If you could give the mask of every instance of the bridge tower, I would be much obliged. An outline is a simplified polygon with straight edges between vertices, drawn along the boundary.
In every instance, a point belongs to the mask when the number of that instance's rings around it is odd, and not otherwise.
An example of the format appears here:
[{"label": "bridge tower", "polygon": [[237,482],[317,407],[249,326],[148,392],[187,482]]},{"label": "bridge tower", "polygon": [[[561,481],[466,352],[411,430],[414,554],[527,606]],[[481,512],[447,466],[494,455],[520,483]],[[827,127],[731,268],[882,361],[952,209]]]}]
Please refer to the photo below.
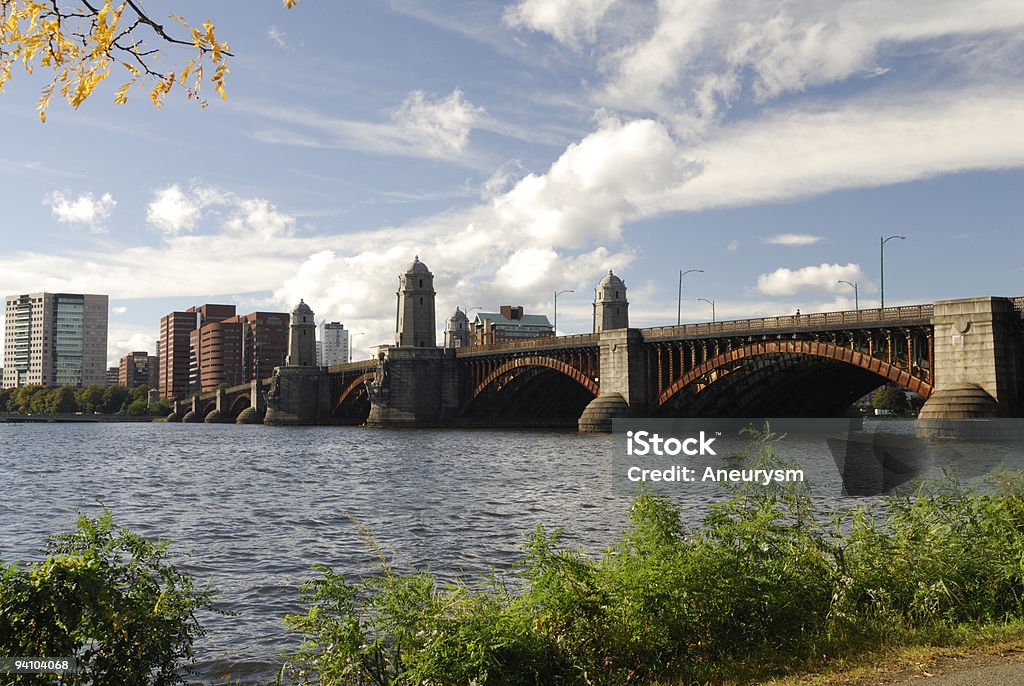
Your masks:
[{"label": "bridge tower", "polygon": [[594,314],[594,332],[599,334],[600,358],[600,393],[585,409],[578,422],[579,431],[610,432],[612,419],[631,417],[645,407],[647,399],[645,360],[642,334],[638,329],[628,329],[628,305],[625,282],[610,270],[595,289]]},{"label": "bridge tower", "polygon": [[316,365],[315,326],[313,310],[302,300],[291,312],[288,351],[283,366],[275,368],[267,398],[267,405],[264,423],[270,425],[312,425],[320,423],[325,416],[329,416],[330,402],[330,384],[322,369]]},{"label": "bridge tower", "polygon": [[628,328],[628,302],[626,296],[626,286],[622,279],[609,270],[608,274],[600,281],[595,290],[595,299],[593,305],[593,330],[596,334],[606,330]]},{"label": "bridge tower", "polygon": [[300,303],[291,311],[288,350],[285,362],[285,366],[314,366],[316,362],[316,350],[314,314],[309,306],[300,299]]},{"label": "bridge tower", "polygon": [[435,292],[433,286],[433,275],[425,264],[416,256],[399,278],[399,289],[397,293],[397,305],[396,346],[403,347],[431,348],[436,347],[435,312]]},{"label": "bridge tower", "polygon": [[444,348],[452,348],[466,346],[470,345],[469,322],[467,314],[457,307],[454,313],[448,318],[444,333]]}]

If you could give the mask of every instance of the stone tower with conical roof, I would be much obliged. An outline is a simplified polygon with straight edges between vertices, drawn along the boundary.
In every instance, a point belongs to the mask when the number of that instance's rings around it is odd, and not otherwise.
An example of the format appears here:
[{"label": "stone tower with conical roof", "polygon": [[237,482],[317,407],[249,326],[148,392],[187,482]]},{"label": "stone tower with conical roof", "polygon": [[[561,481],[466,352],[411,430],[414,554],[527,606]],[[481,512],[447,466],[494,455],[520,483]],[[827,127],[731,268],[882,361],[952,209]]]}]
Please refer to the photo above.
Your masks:
[{"label": "stone tower with conical roof", "polygon": [[608,274],[601,280],[595,290],[593,329],[596,334],[605,330],[628,328],[628,302],[626,296],[626,287],[624,282],[610,270]]},{"label": "stone tower with conical roof", "polygon": [[447,319],[444,335],[444,348],[451,348],[468,346],[470,344],[469,323],[467,314],[457,307],[453,314]]},{"label": "stone tower with conical roof", "polygon": [[397,292],[397,305],[396,346],[401,347],[436,347],[435,308],[435,292],[433,286],[433,275],[425,264],[416,257],[399,277],[399,288]]},{"label": "stone tower with conical roof", "polygon": [[291,311],[288,347],[288,351],[285,362],[285,366],[316,366],[316,347],[314,314],[309,306],[300,299],[300,303]]}]

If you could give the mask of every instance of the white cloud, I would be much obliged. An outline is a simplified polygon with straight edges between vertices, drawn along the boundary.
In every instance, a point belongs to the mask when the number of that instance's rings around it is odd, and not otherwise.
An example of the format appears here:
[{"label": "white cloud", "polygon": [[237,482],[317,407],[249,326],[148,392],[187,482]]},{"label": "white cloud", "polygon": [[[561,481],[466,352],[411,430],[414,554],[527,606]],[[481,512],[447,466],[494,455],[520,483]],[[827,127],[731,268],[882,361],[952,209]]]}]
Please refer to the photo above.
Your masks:
[{"label": "white cloud", "polygon": [[[894,65],[908,46],[942,68],[946,82],[951,72],[968,76],[1002,74],[1015,70],[1024,41],[1024,5],[1014,0],[990,0],[980,3],[965,3],[954,0],[866,0],[854,3],[823,3],[812,0],[796,0],[782,4],[768,0],[738,3],[727,0],[670,0],[619,2],[612,13],[606,0],[521,0],[505,13],[506,24],[538,30],[575,49],[584,43],[596,53],[606,80],[592,91],[598,103],[632,112],[650,112],[674,123],[677,133],[700,133],[740,98],[762,104],[783,95],[856,78],[875,78],[880,81],[905,78]],[[985,46],[996,42],[1007,45],[1012,54],[1008,60],[1005,48],[994,52]]]},{"label": "white cloud", "polygon": [[120,306],[110,308],[111,313],[120,315],[121,314],[125,314],[127,311],[127,307]]},{"label": "white cloud", "polygon": [[465,150],[471,129],[484,112],[483,108],[475,106],[465,99],[461,90],[456,89],[449,96],[431,101],[423,91],[413,91],[391,117],[397,127],[396,138],[409,145],[423,144],[427,151],[439,157],[449,153],[460,153]]},{"label": "white cloud", "polygon": [[1024,94],[998,83],[990,88],[973,88],[957,91],[937,91],[882,99],[866,96],[818,109],[793,108],[768,112],[764,116],[730,126],[725,126],[699,144],[683,148],[689,157],[706,161],[704,172],[686,185],[666,190],[666,202],[678,209],[694,210],[806,197],[840,189],[880,186],[955,172],[1012,168],[1024,165],[1024,139],[1018,132],[1024,129]]},{"label": "white cloud", "polygon": [[267,32],[267,37],[280,48],[285,48],[289,47],[286,40],[287,34],[279,29],[276,25],[271,25]]},{"label": "white cloud", "polygon": [[81,224],[88,226],[93,233],[103,233],[107,231],[102,224],[110,215],[117,203],[110,193],[105,193],[98,198],[94,197],[92,193],[85,193],[73,198],[69,192],[63,191],[54,191],[45,197],[43,202],[51,207],[51,213],[60,223]]},{"label": "white cloud", "polygon": [[800,246],[813,244],[823,240],[823,236],[818,236],[806,234],[786,233],[773,235],[763,240],[764,242],[777,245],[794,246]]},{"label": "white cloud", "polygon": [[740,246],[740,241],[737,239],[733,239],[728,243],[726,247],[727,251],[732,252],[737,252]]},{"label": "white cloud", "polygon": [[177,184],[157,191],[154,198],[147,207],[147,221],[166,234],[172,235],[191,230],[195,227],[200,215],[200,207],[185,195]]},{"label": "white cloud", "polygon": [[817,291],[832,292],[847,286],[838,284],[839,279],[854,282],[867,280],[858,264],[850,263],[846,265],[823,263],[817,266],[810,266],[795,270],[781,267],[770,273],[762,274],[758,277],[757,289],[760,293],[771,296],[790,296],[803,291]]},{"label": "white cloud", "polygon": [[614,241],[619,239],[623,222],[662,212],[662,197],[667,189],[681,186],[698,172],[699,166],[685,159],[669,133],[660,123],[649,120],[625,122],[605,117],[597,130],[577,143],[571,144],[544,175],[527,175],[508,192],[494,200],[495,214],[502,225],[511,231],[522,231],[533,238],[554,246],[578,247],[590,240]]},{"label": "white cloud", "polygon": [[606,13],[617,0],[521,0],[517,4],[508,6],[503,18],[505,24],[511,27],[524,27],[549,34],[562,43],[578,48],[581,41],[590,42],[595,41],[597,28]]},{"label": "white cloud", "polygon": [[384,154],[460,161],[466,152],[472,130],[479,126],[494,127],[496,123],[487,121],[485,109],[468,101],[460,89],[456,89],[446,96],[432,97],[420,90],[410,92],[403,102],[389,114],[388,122],[371,122],[350,120],[327,116],[303,108],[249,107],[256,115],[283,122],[288,127],[302,127],[310,131],[298,131],[293,128],[265,129],[254,131],[252,135],[263,142],[311,147],[352,149]]}]

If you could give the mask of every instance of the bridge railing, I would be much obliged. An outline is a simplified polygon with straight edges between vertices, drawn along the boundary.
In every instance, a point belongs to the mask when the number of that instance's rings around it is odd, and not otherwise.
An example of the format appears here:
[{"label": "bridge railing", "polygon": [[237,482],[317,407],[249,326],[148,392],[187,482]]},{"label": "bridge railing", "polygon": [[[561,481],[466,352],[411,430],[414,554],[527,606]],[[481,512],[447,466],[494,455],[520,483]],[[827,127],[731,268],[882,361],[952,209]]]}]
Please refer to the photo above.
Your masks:
[{"label": "bridge railing", "polygon": [[889,321],[928,320],[933,316],[933,305],[926,304],[836,312],[799,314],[754,319],[732,320],[649,328],[643,329],[645,337],[651,338],[684,336],[689,335],[700,336],[704,335],[757,332],[794,329],[808,329],[827,326],[845,326],[878,323]]},{"label": "bridge railing", "polygon": [[575,347],[589,345],[599,345],[599,334],[590,334],[581,334],[527,339],[497,343],[467,346],[455,349],[463,353],[482,353],[515,350],[520,349],[535,349],[547,347]]},{"label": "bridge railing", "polygon": [[376,365],[376,361],[372,359],[368,359],[351,362],[329,365],[327,368],[328,372],[341,372],[355,370],[362,370]]}]

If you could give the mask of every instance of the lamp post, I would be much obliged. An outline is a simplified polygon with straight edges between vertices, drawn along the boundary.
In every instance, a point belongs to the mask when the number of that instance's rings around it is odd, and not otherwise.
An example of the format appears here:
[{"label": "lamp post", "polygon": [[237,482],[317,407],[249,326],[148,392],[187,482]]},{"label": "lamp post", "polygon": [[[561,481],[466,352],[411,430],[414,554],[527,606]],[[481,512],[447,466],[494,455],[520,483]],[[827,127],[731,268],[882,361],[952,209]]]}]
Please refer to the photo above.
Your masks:
[{"label": "lamp post", "polygon": [[352,360],[352,352],[353,346],[352,342],[357,336],[365,334],[365,331],[361,331],[350,334],[350,343],[348,347],[348,361],[351,362]]},{"label": "lamp post", "polygon": [[566,293],[573,293],[576,291],[569,289],[565,290],[554,292],[554,324],[553,322],[554,335],[557,336],[557,300],[559,295]]},{"label": "lamp post", "polygon": [[838,283],[850,285],[854,289],[855,295],[855,309],[859,311],[859,303],[858,284],[855,282],[851,282],[843,280],[836,281]]},{"label": "lamp post", "polygon": [[681,313],[682,291],[682,282],[683,278],[686,274],[694,272],[703,273],[704,269],[690,269],[685,271],[680,270],[679,275],[678,297],[677,304],[677,326],[681,324]]},{"label": "lamp post", "polygon": [[716,322],[715,307],[715,301],[704,298],[697,298],[698,301],[702,301],[710,304],[712,308],[712,323]]},{"label": "lamp post", "polygon": [[896,239],[905,240],[907,236],[899,235],[895,235],[888,237],[880,237],[880,291],[881,307],[883,310],[885,306],[884,293],[884,248],[886,243],[891,240]]}]

